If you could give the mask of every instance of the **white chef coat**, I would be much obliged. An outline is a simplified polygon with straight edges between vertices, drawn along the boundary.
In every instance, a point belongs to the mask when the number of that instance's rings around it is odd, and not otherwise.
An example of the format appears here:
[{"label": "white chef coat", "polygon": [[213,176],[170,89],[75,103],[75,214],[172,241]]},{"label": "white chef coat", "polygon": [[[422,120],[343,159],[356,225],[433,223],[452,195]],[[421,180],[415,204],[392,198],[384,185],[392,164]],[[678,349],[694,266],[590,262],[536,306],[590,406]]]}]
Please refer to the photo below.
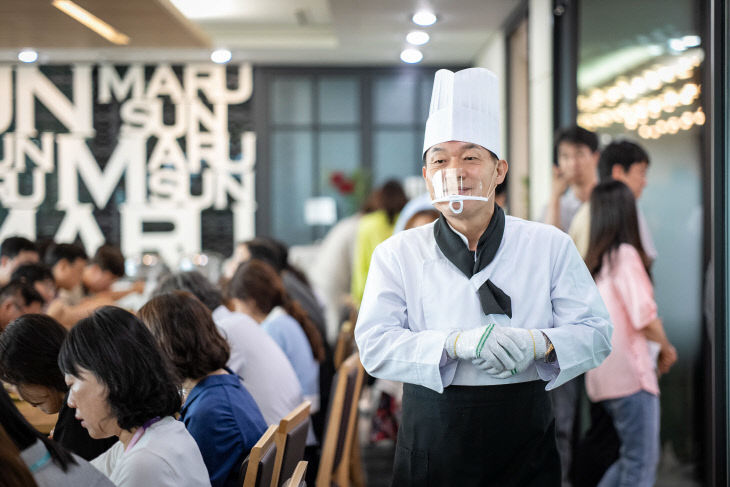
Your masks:
[{"label": "white chef coat", "polygon": [[[438,247],[433,234],[433,223],[396,234],[378,246],[373,254],[355,333],[361,360],[366,370],[375,377],[419,385],[441,392],[448,385],[498,385],[542,379],[548,382],[546,389],[550,390],[599,365],[610,352],[612,327],[608,313],[591,276],[568,235],[552,226],[506,216],[504,234],[493,261],[470,279],[448,260]],[[489,323],[511,327],[541,330],[553,342],[559,362],[550,364],[537,360],[523,372],[507,379],[494,378],[468,361],[448,359],[443,347],[451,330],[481,327]],[[477,290],[488,278],[511,298],[512,318],[502,314],[484,315]]]}]

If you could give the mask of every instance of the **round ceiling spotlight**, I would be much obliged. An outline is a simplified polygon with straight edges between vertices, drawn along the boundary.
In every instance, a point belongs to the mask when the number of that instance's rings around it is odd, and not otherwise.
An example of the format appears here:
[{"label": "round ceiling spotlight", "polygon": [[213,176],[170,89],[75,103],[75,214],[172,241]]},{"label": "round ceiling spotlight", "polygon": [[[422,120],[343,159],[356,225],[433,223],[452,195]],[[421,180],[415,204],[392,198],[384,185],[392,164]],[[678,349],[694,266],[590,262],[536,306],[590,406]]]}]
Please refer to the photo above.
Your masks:
[{"label": "round ceiling spotlight", "polygon": [[232,58],[232,54],[230,50],[226,49],[217,49],[211,53],[210,59],[214,62],[220,64],[224,64],[229,62]]},{"label": "round ceiling spotlight", "polygon": [[415,24],[422,26],[428,26],[432,25],[437,21],[437,17],[434,13],[430,11],[423,10],[417,12],[413,15],[412,20]]},{"label": "round ceiling spotlight", "polygon": [[30,49],[26,49],[19,52],[17,57],[19,61],[26,63],[32,63],[38,60],[38,55],[37,51]]},{"label": "round ceiling spotlight", "polygon": [[419,46],[425,44],[429,42],[430,38],[429,34],[423,31],[411,31],[406,37],[407,42],[413,45]]},{"label": "round ceiling spotlight", "polygon": [[406,63],[413,64],[420,62],[423,58],[423,54],[417,49],[409,48],[402,51],[400,55],[401,60]]}]

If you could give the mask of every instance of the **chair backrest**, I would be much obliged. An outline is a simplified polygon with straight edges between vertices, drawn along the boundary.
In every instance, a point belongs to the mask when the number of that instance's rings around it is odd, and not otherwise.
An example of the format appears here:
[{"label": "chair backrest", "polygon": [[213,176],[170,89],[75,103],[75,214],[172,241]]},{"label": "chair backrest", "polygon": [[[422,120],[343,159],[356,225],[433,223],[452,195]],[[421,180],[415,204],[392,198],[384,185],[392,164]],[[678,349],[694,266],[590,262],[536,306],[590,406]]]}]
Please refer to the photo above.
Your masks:
[{"label": "chair backrest", "polygon": [[258,441],[252,448],[248,456],[244,461],[242,469],[245,473],[243,487],[269,487],[272,481],[276,459],[276,451],[275,434],[277,430],[277,425],[271,425]]},{"label": "chair backrest", "polygon": [[333,360],[335,369],[338,369],[342,363],[348,356],[352,354],[355,348],[354,331],[353,321],[348,320],[343,322],[340,329],[335,347]]},{"label": "chair backrest", "polygon": [[299,461],[292,475],[289,479],[285,481],[282,487],[306,487],[306,483],[304,481],[305,476],[308,462],[304,461]]},{"label": "chair backrest", "polygon": [[362,386],[364,371],[359,359],[359,354],[355,353],[345,360],[338,370],[333,385],[335,389],[329,406],[326,431],[316,483],[316,487],[331,487],[332,484],[344,487],[349,485],[349,477],[350,459],[357,415],[357,404]]},{"label": "chair backrest", "polygon": [[277,448],[276,461],[271,487],[278,487],[291,477],[297,465],[303,458],[308,433],[310,425],[310,413],[311,405],[310,401],[304,401],[280,421],[278,428],[275,435],[275,440]]}]

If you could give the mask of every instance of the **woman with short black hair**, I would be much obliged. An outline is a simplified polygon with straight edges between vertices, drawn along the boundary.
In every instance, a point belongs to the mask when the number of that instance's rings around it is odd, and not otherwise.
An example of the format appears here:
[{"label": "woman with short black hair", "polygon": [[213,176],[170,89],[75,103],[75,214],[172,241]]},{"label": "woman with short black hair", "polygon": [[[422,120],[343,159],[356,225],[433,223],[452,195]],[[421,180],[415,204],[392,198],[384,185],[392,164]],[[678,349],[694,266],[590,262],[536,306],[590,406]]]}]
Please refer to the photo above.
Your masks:
[{"label": "woman with short black hair", "polygon": [[266,430],[266,423],[256,403],[237,375],[225,366],[229,357],[229,345],[218,331],[208,308],[191,293],[181,290],[154,296],[139,312],[139,316],[148,327],[157,341],[163,353],[170,361],[183,381],[184,390],[188,393],[182,408],[180,419],[197,442],[209,473],[211,484],[215,487],[240,485],[239,472],[241,463],[256,442]]},{"label": "woman with short black hair", "polygon": [[69,389],[68,406],[76,409],[76,415],[93,438],[119,437],[119,441],[109,450],[93,461],[93,465],[106,474],[118,486],[133,486],[148,485],[177,487],[209,485],[208,473],[197,445],[184,426],[172,416],[179,411],[181,400],[175,375],[169,363],[161,353],[151,333],[135,316],[121,308],[108,306],[97,309],[90,317],[78,322],[70,332],[61,349],[59,363]]},{"label": "woman with short black hair", "polygon": [[26,314],[11,322],[0,336],[0,379],[15,386],[22,399],[48,414],[58,414],[58,419],[52,433],[52,438],[67,449],[87,460],[93,459],[111,447],[115,441],[110,439],[92,439],[74,416],[74,411],[66,405],[66,397],[68,389],[58,365],[58,357],[61,346],[67,335],[66,328],[49,316],[40,314]]},{"label": "woman with short black hair", "polygon": [[[41,487],[75,487],[79,486],[98,487],[112,486],[112,484],[104,475],[83,459],[70,453],[58,444],[33,428],[13,404],[11,399],[2,387],[0,387],[0,425],[10,438],[15,446],[20,452],[21,458],[30,471],[37,485]],[[5,472],[1,471],[0,484],[6,485],[3,482]]]}]

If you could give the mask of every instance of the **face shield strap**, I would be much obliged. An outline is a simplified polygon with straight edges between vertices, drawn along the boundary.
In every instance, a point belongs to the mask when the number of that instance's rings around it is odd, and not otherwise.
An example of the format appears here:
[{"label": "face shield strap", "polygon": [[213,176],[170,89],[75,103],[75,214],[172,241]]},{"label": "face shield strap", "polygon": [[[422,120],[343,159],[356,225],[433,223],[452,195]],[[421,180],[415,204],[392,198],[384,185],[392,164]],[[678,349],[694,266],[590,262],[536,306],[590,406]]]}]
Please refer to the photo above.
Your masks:
[{"label": "face shield strap", "polygon": [[449,202],[449,207],[453,214],[458,214],[462,213],[465,200],[471,200],[489,202],[496,189],[496,179],[493,174],[497,171],[497,162],[493,172],[492,183],[490,183],[490,189],[487,193],[487,197],[454,194],[431,200],[431,204],[434,205],[440,203]]}]

